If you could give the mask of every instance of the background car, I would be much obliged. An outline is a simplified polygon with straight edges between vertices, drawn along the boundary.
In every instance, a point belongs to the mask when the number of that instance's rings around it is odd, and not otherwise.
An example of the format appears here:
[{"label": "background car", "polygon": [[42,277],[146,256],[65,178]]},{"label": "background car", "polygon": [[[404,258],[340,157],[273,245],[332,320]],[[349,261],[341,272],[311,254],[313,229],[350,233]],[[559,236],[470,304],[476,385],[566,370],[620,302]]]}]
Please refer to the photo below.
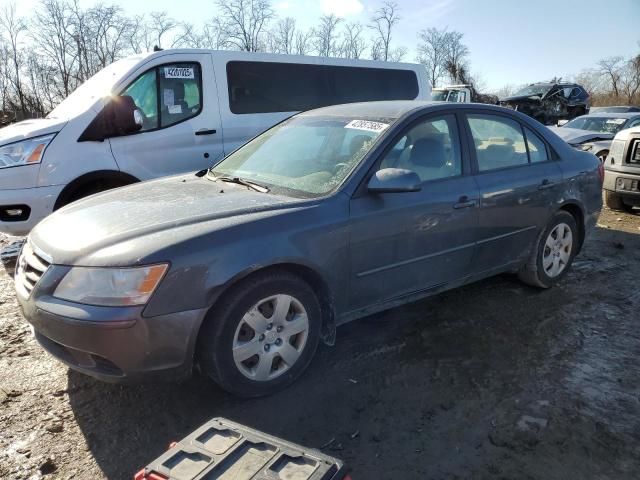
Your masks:
[{"label": "background car", "polygon": [[570,121],[559,127],[550,127],[551,129],[573,147],[584,151],[588,151],[594,154],[604,163],[610,150],[611,146],[611,142],[616,134],[622,130],[640,125],[640,113],[599,113],[593,114],[581,116]]},{"label": "background car", "polygon": [[640,107],[634,106],[604,106],[602,107],[591,107],[589,111],[590,114],[597,113],[629,113],[640,112]]},{"label": "background car", "polygon": [[320,339],[333,343],[337,325],[502,272],[517,272],[525,283],[547,289],[563,278],[595,222],[602,204],[602,166],[594,155],[573,149],[552,132],[523,114],[491,105],[398,101],[362,103],[323,108],[299,114],[258,136],[206,171],[148,182],[93,196],[61,209],[34,227],[22,252],[14,279],[19,301],[40,345],[53,355],[78,371],[109,381],[122,382],[154,376],[164,378],[188,375],[196,358],[202,372],[228,390],[242,396],[262,396],[287,386],[309,365]]},{"label": "background car", "polygon": [[589,95],[583,86],[573,83],[536,83],[523,88],[511,96],[500,99],[500,105],[509,108],[517,110],[528,115],[544,124],[554,124],[560,119],[571,119],[589,112]]}]

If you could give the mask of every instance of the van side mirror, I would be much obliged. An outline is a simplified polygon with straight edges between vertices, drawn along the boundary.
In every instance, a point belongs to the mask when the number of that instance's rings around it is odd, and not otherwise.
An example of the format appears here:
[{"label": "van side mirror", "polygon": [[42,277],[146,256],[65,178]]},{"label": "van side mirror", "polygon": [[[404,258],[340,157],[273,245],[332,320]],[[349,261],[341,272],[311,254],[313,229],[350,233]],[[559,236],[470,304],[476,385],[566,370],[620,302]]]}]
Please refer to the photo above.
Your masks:
[{"label": "van side mirror", "polygon": [[372,193],[391,193],[414,192],[421,190],[421,181],[418,175],[414,172],[410,170],[395,168],[386,168],[377,171],[368,183],[368,191]]},{"label": "van side mirror", "polygon": [[141,113],[130,96],[124,95],[111,97],[100,112],[96,116],[78,139],[78,141],[102,141],[108,138],[126,135],[139,131],[143,125],[143,117]]}]

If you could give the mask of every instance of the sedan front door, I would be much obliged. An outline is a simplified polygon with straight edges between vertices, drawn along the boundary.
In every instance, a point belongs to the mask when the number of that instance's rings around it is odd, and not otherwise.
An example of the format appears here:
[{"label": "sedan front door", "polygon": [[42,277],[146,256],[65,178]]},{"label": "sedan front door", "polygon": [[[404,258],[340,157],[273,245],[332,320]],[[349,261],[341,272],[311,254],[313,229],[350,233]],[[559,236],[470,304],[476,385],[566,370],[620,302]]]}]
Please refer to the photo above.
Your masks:
[{"label": "sedan front door", "polygon": [[440,115],[415,122],[399,136],[393,147],[383,157],[375,169],[398,168],[411,170],[417,173],[422,181],[421,191],[398,193],[362,193],[352,198],[350,210],[351,224],[350,247],[350,308],[354,311],[391,301],[462,279],[468,274],[473,253],[478,219],[478,191],[473,178],[467,174],[467,150],[461,145],[457,118],[453,115]]}]

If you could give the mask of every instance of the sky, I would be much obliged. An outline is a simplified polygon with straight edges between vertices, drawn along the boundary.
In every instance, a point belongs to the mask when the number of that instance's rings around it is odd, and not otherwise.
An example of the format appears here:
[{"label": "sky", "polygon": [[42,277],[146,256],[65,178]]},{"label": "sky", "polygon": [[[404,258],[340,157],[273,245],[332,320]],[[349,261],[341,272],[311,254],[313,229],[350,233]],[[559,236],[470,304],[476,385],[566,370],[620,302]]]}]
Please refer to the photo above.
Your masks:
[{"label": "sky", "polygon": [[[627,58],[640,52],[640,0],[501,0],[396,0],[400,8],[401,21],[393,37],[392,46],[405,46],[409,51],[404,61],[415,62],[418,31],[429,27],[446,28],[464,33],[464,43],[470,48],[471,73],[479,77],[488,90],[496,90],[506,85],[518,85],[548,80],[555,76],[561,76],[567,79],[586,68],[592,68],[602,58],[617,55]],[[272,4],[278,15],[295,17],[299,26],[308,28],[316,24],[322,14],[334,13],[349,22],[356,21],[367,24],[372,14],[381,4],[381,0],[272,0]],[[101,0],[106,4],[117,3],[128,13],[135,14],[164,10],[177,20],[199,25],[216,14],[214,0]],[[19,0],[17,4],[20,13],[28,15],[39,0]],[[81,6],[90,6],[98,0],[80,0]],[[1,5],[11,0],[0,0]]]}]

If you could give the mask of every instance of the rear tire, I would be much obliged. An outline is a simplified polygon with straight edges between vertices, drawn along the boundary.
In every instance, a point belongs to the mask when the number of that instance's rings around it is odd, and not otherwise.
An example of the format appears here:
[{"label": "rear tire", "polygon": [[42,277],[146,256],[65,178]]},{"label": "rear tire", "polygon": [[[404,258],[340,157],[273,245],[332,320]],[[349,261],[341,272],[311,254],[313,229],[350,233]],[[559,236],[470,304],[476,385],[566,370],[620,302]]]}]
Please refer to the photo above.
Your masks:
[{"label": "rear tire", "polygon": [[537,240],[535,248],[526,264],[518,273],[520,280],[529,285],[547,290],[564,277],[569,270],[580,244],[579,231],[575,218],[569,213],[565,211],[557,211]]},{"label": "rear tire", "polygon": [[633,207],[624,203],[620,195],[610,191],[605,190],[605,202],[606,206],[612,210],[619,211],[623,211],[631,213],[633,209]]},{"label": "rear tire", "polygon": [[284,388],[297,379],[310,364],[319,342],[322,319],[320,304],[312,288],[299,277],[284,271],[277,271],[253,276],[234,287],[213,307],[200,332],[198,339],[197,355],[201,371],[229,392],[241,397],[257,397],[271,394]]}]

